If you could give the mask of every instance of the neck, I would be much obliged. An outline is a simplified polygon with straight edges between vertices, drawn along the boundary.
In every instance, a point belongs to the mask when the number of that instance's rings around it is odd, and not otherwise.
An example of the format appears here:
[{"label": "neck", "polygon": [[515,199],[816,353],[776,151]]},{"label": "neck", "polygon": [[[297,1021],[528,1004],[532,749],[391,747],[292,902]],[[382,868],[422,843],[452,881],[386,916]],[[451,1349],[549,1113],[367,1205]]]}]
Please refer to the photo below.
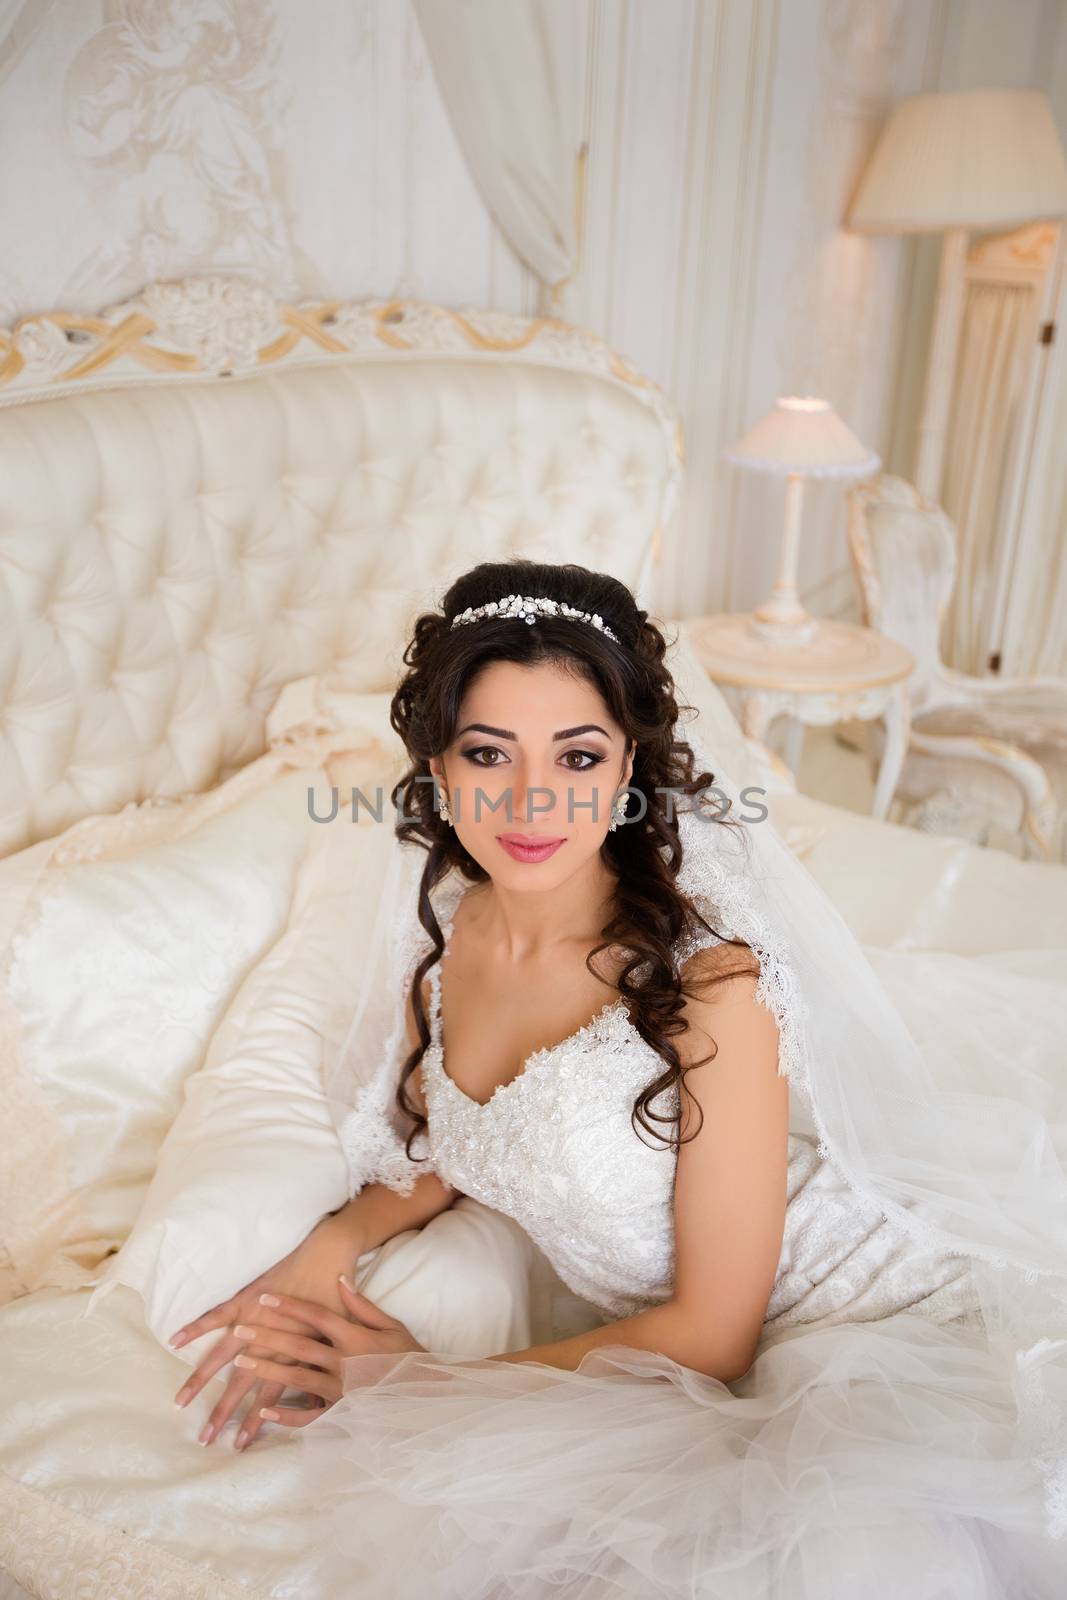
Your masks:
[{"label": "neck", "polygon": [[548,890],[519,890],[503,887],[491,879],[477,891],[483,932],[506,958],[517,962],[536,959],[549,953],[556,946],[576,940],[585,944],[598,943],[602,926],[613,914],[618,879],[598,854],[562,883]]}]

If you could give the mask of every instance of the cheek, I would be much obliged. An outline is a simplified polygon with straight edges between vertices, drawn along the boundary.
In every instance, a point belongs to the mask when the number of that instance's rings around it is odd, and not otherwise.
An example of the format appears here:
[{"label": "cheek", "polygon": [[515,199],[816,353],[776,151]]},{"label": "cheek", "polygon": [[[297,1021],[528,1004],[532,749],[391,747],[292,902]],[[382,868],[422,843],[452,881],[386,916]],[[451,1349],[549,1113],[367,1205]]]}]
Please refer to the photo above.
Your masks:
[{"label": "cheek", "polygon": [[512,820],[517,820],[517,804],[521,806],[521,798],[516,801],[516,792],[511,767],[464,767],[453,786],[454,792],[459,790],[460,826],[473,834],[484,830],[494,834],[509,823],[507,798],[510,791],[512,795]]},{"label": "cheek", "polygon": [[566,776],[561,786],[561,813],[571,831],[578,833],[600,833],[610,820],[615,790],[615,785],[611,777],[600,767],[584,772],[575,772]]}]

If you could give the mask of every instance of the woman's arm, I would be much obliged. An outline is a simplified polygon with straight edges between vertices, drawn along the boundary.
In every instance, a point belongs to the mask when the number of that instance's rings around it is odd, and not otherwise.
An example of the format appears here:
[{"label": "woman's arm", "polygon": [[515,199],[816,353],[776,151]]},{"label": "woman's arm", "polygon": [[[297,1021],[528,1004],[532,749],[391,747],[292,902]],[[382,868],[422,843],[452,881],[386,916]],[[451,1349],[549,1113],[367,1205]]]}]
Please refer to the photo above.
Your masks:
[{"label": "woman's arm", "polygon": [[412,1194],[403,1195],[379,1183],[369,1183],[341,1208],[332,1214],[338,1232],[345,1240],[352,1258],[344,1268],[351,1277],[353,1264],[362,1255],[403,1231],[420,1228],[435,1216],[448,1209],[459,1195],[459,1191],[446,1184],[431,1170],[416,1179]]},{"label": "woman's arm", "polygon": [[[675,1271],[672,1297],[664,1303],[573,1337],[489,1358],[502,1361],[536,1361],[574,1370],[588,1350],[615,1343],[659,1351],[684,1365],[729,1383],[744,1375],[754,1359],[779,1260],[784,1230],[788,1159],[788,1079],[778,1075],[778,1029],[771,1012],[755,999],[756,977],[747,975],[726,978],[701,999],[687,999],[684,1010],[691,1026],[676,1042],[684,1066],[710,1052],[712,1038],[719,1049],[713,1059],[687,1073],[681,1088],[684,1106],[699,1105],[704,1115],[699,1133],[689,1139],[700,1115],[683,1116],[674,1190]],[[686,978],[710,976],[722,961],[727,971],[738,958],[725,944],[699,952],[686,967]]]}]

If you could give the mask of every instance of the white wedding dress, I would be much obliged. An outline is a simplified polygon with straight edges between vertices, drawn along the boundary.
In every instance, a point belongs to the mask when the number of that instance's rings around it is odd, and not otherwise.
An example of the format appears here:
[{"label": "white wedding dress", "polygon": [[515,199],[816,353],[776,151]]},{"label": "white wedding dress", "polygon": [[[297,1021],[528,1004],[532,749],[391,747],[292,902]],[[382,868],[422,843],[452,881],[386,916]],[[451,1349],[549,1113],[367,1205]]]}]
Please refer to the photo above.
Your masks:
[{"label": "white wedding dress", "polygon": [[[332,1599],[369,1592],[398,1600],[605,1600],[698,1597],[716,1600],[974,1600],[1053,1600],[1067,1594],[1067,1538],[1049,1536],[1049,1488],[1019,1440],[1017,1376],[986,1342],[976,1275],[986,1264],[928,1243],[842,1179],[814,1132],[790,1131],[785,1235],[758,1355],[746,1377],[728,1386],[653,1352],[615,1345],[589,1352],[575,1372],[543,1363],[490,1361],[439,1350],[347,1359],[342,1399],[302,1432],[308,1487],[333,1509]],[[667,1299],[672,1288],[674,1152],[633,1129],[630,1112],[638,1092],[662,1072],[662,1060],[635,1030],[620,997],[564,1041],[530,1055],[519,1075],[480,1105],[449,1078],[441,1042],[440,963],[430,968],[430,1042],[421,1067],[429,1123],[412,1148],[465,1195],[520,1225],[568,1288],[605,1323]],[[896,999],[977,1022],[998,978],[976,963],[892,955]],[[412,1165],[396,1146],[379,1160],[378,1177],[403,1192],[428,1165]],[[433,899],[447,943],[462,883],[446,880]],[[1047,984],[1039,993],[1049,1030],[1067,1021],[1066,996]],[[787,996],[775,996],[782,1054],[796,1048]],[[1067,1401],[1067,1356],[1043,1374]],[[414,960],[432,946],[413,923]],[[714,935],[678,946],[679,963]]]}]

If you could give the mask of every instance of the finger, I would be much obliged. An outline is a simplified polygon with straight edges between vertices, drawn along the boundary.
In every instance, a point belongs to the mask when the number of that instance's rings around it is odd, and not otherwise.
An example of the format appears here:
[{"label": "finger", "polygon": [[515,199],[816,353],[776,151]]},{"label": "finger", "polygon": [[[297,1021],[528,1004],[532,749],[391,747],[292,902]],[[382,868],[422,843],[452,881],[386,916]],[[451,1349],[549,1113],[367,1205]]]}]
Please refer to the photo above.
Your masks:
[{"label": "finger", "polygon": [[199,1394],[209,1380],[227,1364],[242,1346],[242,1342],[233,1338],[231,1330],[227,1327],[225,1334],[204,1356],[195,1370],[175,1395],[175,1406],[183,1407]]},{"label": "finger", "polygon": [[201,1444],[210,1445],[218,1436],[242,1401],[263,1374],[251,1373],[238,1369],[231,1374],[222,1395],[212,1410],[198,1437]]},{"label": "finger", "polygon": [[260,1415],[260,1409],[273,1407],[284,1391],[284,1385],[276,1382],[257,1381],[250,1393],[249,1404],[244,1413],[234,1440],[234,1449],[241,1450],[252,1444],[264,1425],[264,1420]]},{"label": "finger", "polygon": [[360,1321],[373,1328],[380,1330],[401,1326],[397,1320],[388,1314],[354,1287],[342,1273],[338,1280],[343,1302],[350,1306]]},{"label": "finger", "polygon": [[201,1316],[179,1328],[170,1338],[168,1342],[172,1348],[178,1348],[205,1333],[226,1325],[232,1321],[236,1311],[237,1297],[231,1297],[211,1308]]},{"label": "finger", "polygon": [[235,1358],[235,1365],[254,1379],[274,1379],[332,1402],[339,1398],[342,1391],[339,1376],[319,1369],[296,1365],[287,1365],[264,1358],[254,1358],[242,1355]]},{"label": "finger", "polygon": [[[235,1338],[241,1341],[241,1350],[248,1355],[271,1358],[287,1357],[310,1366],[320,1366],[332,1371],[339,1357],[337,1348],[321,1340],[276,1329],[257,1323],[237,1324],[233,1330]],[[350,1337],[351,1324],[345,1324]]]},{"label": "finger", "polygon": [[302,1427],[322,1416],[329,1407],[327,1403],[310,1408],[267,1406],[260,1409],[268,1414],[260,1420],[292,1427]]},{"label": "finger", "polygon": [[303,1321],[335,1343],[348,1334],[352,1326],[351,1319],[330,1310],[320,1303],[283,1294],[272,1293],[259,1296],[260,1304],[275,1309],[283,1318],[287,1316]]}]

